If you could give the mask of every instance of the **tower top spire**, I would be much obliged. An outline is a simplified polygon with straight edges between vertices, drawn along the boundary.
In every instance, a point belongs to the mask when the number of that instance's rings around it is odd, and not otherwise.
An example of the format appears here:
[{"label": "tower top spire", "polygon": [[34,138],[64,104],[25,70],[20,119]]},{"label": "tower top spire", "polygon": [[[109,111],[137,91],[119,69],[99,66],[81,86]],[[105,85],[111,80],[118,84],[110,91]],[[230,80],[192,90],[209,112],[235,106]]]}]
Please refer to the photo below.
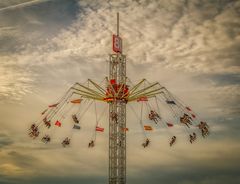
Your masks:
[{"label": "tower top spire", "polygon": [[119,12],[117,12],[117,36],[119,36]]}]

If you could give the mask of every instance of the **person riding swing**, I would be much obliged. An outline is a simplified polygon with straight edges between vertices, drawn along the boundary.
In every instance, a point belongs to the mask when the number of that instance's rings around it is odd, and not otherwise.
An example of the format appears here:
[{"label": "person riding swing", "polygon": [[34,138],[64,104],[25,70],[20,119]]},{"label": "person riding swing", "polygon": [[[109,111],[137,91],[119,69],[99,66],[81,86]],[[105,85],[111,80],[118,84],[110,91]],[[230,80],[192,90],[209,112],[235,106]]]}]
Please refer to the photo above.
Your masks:
[{"label": "person riding swing", "polygon": [[34,124],[32,124],[30,128],[30,131],[29,136],[33,138],[34,139],[39,136],[39,132],[40,133],[37,126]]},{"label": "person riding swing", "polygon": [[46,116],[43,120],[44,123],[47,128],[50,128],[51,126],[51,121],[46,119],[48,118]]},{"label": "person riding swing", "polygon": [[176,136],[174,136],[171,138],[170,145],[171,147],[176,141]]},{"label": "person riding swing", "polygon": [[205,127],[201,130],[202,132],[202,136],[205,137],[209,134],[209,131],[207,127]]},{"label": "person riding swing", "polygon": [[30,128],[30,130],[34,130],[36,126],[36,125],[37,124],[33,123]]},{"label": "person riding swing", "polygon": [[159,122],[157,121],[161,119],[159,115],[157,114],[159,113],[154,112],[156,111],[151,110],[149,115],[149,119],[152,120],[157,124]]},{"label": "person riding swing", "polygon": [[74,115],[73,113],[72,118],[75,123],[79,123],[79,121],[75,113]]},{"label": "person riding swing", "polygon": [[185,113],[184,113],[183,117],[180,117],[180,122],[184,124],[189,128],[190,128],[189,125],[192,125],[192,121],[191,123],[192,118],[188,115]]},{"label": "person riding swing", "polygon": [[191,145],[196,139],[196,133],[194,131],[192,135],[190,134],[189,136]]},{"label": "person riding swing", "polygon": [[95,144],[93,140],[91,140],[88,145],[88,148],[91,148],[95,146]]},{"label": "person riding swing", "polygon": [[208,127],[209,129],[209,127],[206,122],[202,122],[202,120],[197,126],[197,128],[198,126],[201,131],[203,137],[206,137],[209,133]]},{"label": "person riding swing", "polygon": [[142,145],[144,148],[147,147],[150,143],[150,139],[149,141],[148,137]]},{"label": "person riding swing", "polygon": [[45,144],[49,142],[50,142],[51,139],[49,135],[45,135],[42,139],[42,140]]},{"label": "person riding swing", "polygon": [[70,140],[67,136],[62,142],[63,147],[65,147],[69,145],[70,145]]}]

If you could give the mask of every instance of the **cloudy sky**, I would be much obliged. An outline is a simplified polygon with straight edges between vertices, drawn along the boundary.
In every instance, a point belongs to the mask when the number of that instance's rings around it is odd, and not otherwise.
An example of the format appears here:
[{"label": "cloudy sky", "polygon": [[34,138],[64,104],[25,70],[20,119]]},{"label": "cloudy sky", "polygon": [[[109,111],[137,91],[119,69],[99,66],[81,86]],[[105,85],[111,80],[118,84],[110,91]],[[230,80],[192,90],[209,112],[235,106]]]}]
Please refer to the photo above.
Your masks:
[{"label": "cloudy sky", "polygon": [[[108,132],[98,135],[98,145],[93,149],[88,149],[86,145],[91,137],[93,125],[91,108],[86,116],[86,129],[79,132],[74,132],[73,141],[70,148],[64,149],[59,144],[61,137],[68,134],[67,130],[62,131],[50,145],[44,145],[39,141],[33,141],[27,137],[28,126],[34,121],[38,119],[41,112],[49,103],[53,103],[75,82],[84,82],[89,78],[99,81],[106,76],[108,54],[112,53],[111,48],[111,41],[112,35],[116,30],[116,12],[120,12],[120,34],[123,40],[124,52],[127,56],[127,74],[134,82],[144,77],[151,81],[157,81],[168,89],[176,96],[194,109],[202,119],[208,122],[211,128],[211,134],[207,139],[199,138],[196,143],[192,145],[188,144],[186,130],[178,129],[179,138],[177,144],[173,148],[168,147],[169,132],[159,131],[149,135],[152,141],[151,145],[148,150],[141,148],[142,134],[138,132],[139,124],[133,120],[127,122],[129,127],[127,151],[127,181],[132,184],[158,183],[179,184],[221,184],[225,183],[234,184],[240,182],[239,170],[240,156],[239,132],[240,110],[240,1],[234,0],[107,0],[0,0],[0,140],[0,184],[17,183],[41,184],[70,183],[89,183],[100,184],[107,183],[108,171]],[[103,126],[107,127],[107,119],[103,120]]]}]

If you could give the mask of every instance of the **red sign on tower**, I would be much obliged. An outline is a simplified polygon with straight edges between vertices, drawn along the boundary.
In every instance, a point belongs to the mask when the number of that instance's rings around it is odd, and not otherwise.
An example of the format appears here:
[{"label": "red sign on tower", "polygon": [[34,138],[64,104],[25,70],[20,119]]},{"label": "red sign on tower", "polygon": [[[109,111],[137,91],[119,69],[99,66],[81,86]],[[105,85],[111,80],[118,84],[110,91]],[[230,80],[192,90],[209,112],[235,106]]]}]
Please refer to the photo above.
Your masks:
[{"label": "red sign on tower", "polygon": [[121,53],[122,51],[122,41],[120,37],[116,35],[113,35],[113,51],[117,53]]}]

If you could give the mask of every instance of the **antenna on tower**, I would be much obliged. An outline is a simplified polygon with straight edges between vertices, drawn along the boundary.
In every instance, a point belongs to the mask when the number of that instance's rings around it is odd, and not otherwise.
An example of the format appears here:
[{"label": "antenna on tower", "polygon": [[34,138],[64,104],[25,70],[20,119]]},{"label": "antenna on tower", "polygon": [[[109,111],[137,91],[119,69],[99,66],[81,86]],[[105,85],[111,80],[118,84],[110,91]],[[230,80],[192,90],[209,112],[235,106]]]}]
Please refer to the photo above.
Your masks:
[{"label": "antenna on tower", "polygon": [[119,36],[119,12],[117,12],[117,36]]}]

